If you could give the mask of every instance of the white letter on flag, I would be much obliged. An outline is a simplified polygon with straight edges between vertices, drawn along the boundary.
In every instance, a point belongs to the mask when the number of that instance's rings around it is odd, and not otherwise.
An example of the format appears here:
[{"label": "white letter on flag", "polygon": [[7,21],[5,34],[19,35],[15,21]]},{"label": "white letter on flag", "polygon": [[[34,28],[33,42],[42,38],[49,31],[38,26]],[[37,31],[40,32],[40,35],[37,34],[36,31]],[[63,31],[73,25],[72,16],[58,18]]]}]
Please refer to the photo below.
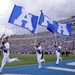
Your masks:
[{"label": "white letter on flag", "polygon": [[58,23],[58,28],[57,32],[60,32],[58,33],[69,35],[69,32],[67,31],[66,24],[62,24]]},{"label": "white letter on flag", "polygon": [[[32,31],[33,29],[31,21],[31,17],[30,19],[31,15],[28,14],[28,12],[27,14],[23,8],[22,7],[22,12],[20,16],[14,21],[14,25],[15,24],[22,26],[23,21],[22,23],[23,20],[27,22],[25,25],[26,28],[30,28],[28,29]],[[27,18],[24,17],[27,16]]]}]

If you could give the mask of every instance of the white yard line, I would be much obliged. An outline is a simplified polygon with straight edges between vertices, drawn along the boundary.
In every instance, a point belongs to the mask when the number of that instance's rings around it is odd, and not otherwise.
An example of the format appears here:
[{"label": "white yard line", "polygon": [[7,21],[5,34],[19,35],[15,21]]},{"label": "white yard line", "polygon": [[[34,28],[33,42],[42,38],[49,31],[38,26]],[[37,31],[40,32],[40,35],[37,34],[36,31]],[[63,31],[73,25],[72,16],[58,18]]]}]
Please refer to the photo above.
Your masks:
[{"label": "white yard line", "polygon": [[0,74],[1,75],[31,75],[29,74]]},{"label": "white yard line", "polygon": [[58,70],[63,71],[74,72],[75,72],[75,69],[65,68],[59,67],[55,67],[49,66],[51,67],[45,67],[48,69]]},{"label": "white yard line", "polygon": [[75,66],[75,62],[70,62],[72,63],[66,63],[68,64],[66,65]]}]

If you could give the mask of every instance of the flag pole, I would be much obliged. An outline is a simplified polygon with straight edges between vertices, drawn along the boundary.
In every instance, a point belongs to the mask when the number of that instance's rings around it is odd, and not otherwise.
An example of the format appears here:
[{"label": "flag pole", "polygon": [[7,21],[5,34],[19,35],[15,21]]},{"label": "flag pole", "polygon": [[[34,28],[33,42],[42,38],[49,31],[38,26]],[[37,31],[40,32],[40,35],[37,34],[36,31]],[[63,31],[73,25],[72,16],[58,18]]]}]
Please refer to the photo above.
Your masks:
[{"label": "flag pole", "polygon": [[36,45],[36,34],[34,34],[34,48]]},{"label": "flag pole", "polygon": [[34,33],[34,40],[35,38],[34,43],[34,48],[36,46],[37,42],[37,35],[38,31],[37,33],[38,28],[37,26],[36,33]]},{"label": "flag pole", "polygon": [[37,33],[38,32],[34,33],[34,40],[35,38],[34,42],[34,46],[35,46],[37,42],[36,37],[37,37]]},{"label": "flag pole", "polygon": [[4,33],[5,34],[7,30],[8,26],[6,26]]},{"label": "flag pole", "polygon": [[4,37],[8,27],[8,24],[5,28],[5,30],[2,36],[3,37]]},{"label": "flag pole", "polygon": [[0,43],[1,41],[5,35],[6,31],[8,27],[7,25],[5,28],[5,30],[1,37],[0,38]]}]

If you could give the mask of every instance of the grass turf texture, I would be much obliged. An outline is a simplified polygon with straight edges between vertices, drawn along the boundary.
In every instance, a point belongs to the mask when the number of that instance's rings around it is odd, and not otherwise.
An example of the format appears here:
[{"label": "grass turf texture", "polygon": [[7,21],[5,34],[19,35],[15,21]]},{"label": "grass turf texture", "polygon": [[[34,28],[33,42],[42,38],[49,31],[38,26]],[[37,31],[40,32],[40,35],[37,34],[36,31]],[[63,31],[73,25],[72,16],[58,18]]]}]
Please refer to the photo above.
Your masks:
[{"label": "grass turf texture", "polygon": [[[5,66],[5,67],[16,66],[24,65],[37,64],[36,54],[10,54],[10,58],[18,57],[17,58],[21,61],[19,62],[7,63]],[[44,53],[44,57],[46,61],[47,62],[51,62],[56,61],[56,55],[55,54],[49,55],[45,55]],[[63,60],[74,59],[75,59],[75,54],[71,54],[67,57],[63,56],[63,58],[62,56]],[[0,65],[3,57],[3,56],[4,55],[0,55]]]}]

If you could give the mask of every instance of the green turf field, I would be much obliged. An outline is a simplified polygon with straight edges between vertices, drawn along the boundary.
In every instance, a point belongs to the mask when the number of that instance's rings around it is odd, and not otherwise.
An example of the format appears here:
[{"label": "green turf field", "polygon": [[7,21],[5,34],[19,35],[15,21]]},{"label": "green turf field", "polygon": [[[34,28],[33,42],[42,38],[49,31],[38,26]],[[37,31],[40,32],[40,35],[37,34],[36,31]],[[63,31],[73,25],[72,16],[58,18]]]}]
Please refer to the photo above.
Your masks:
[{"label": "green turf field", "polygon": [[[6,66],[6,67],[13,66],[27,65],[32,64],[37,64],[36,55],[37,54],[10,54],[10,58],[18,57],[20,61],[21,62],[15,62],[7,64],[9,63],[7,63]],[[51,54],[53,55],[44,55],[44,59],[45,57],[46,62],[51,62],[56,61],[56,55],[54,54],[55,55]],[[62,56],[63,60],[71,59],[75,59],[75,54],[71,54],[67,57],[63,56],[63,58]],[[2,54],[0,57],[0,65],[3,57],[3,56]]]}]

